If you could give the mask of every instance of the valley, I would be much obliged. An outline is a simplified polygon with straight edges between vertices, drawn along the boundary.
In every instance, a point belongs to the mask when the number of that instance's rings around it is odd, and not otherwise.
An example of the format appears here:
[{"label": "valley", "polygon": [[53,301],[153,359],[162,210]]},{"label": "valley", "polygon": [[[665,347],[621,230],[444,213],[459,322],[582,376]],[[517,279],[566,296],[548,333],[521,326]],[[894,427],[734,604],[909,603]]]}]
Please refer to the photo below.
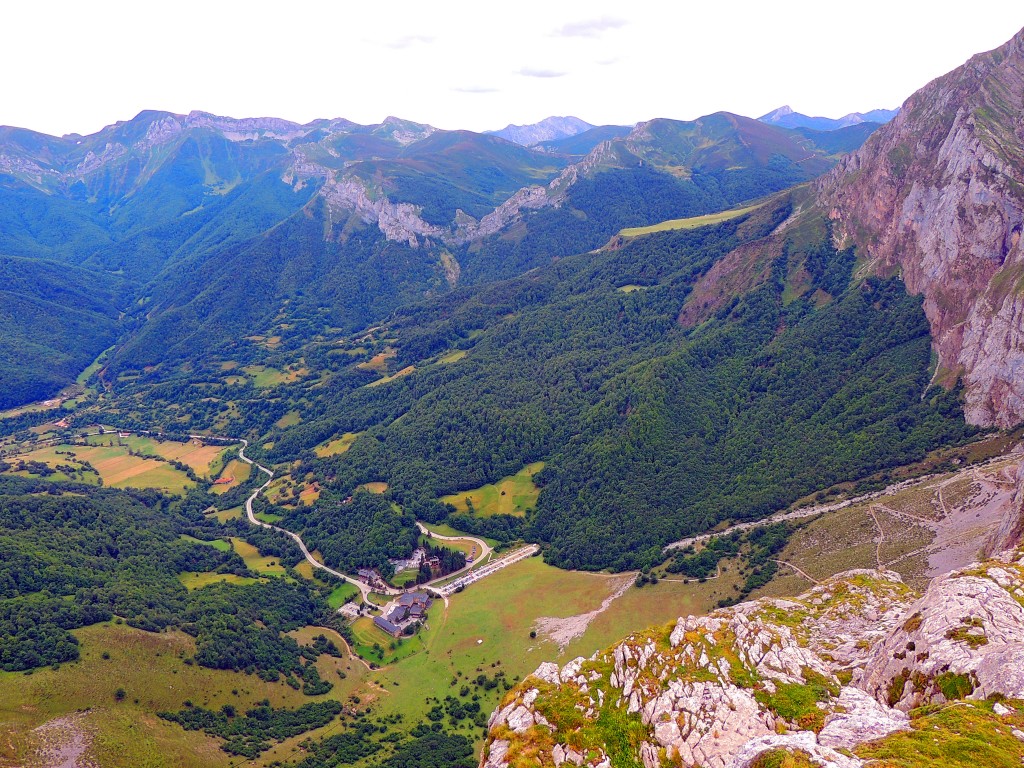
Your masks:
[{"label": "valley", "polygon": [[[150,110],[82,137],[0,128],[0,592],[0,767],[519,768],[765,768],[776,765],[877,768],[965,765],[962,739],[985,741],[999,767],[1024,758],[1023,613],[1024,445],[1018,362],[1024,337],[1020,279],[1024,33],[926,86],[901,107],[827,120],[780,108],[757,120],[728,112],[618,126],[561,118],[479,134],[391,117],[366,126],[342,118],[305,122]],[[933,752],[921,729],[938,730]]]}]

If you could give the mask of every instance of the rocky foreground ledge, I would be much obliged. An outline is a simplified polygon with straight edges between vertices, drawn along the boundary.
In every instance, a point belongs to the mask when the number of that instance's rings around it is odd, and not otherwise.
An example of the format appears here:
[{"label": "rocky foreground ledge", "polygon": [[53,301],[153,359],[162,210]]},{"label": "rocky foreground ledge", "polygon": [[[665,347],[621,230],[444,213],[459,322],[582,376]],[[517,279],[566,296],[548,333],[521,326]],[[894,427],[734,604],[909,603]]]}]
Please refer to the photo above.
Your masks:
[{"label": "rocky foreground ledge", "polygon": [[[785,765],[842,768],[873,766],[1021,765],[1024,760],[1024,548],[935,579],[922,597],[891,572],[851,571],[837,576],[795,599],[761,599],[631,636],[612,649],[559,666],[547,662],[506,696],[491,718],[481,761],[483,768],[535,766],[756,768]],[[958,762],[966,749],[972,762]]]}]

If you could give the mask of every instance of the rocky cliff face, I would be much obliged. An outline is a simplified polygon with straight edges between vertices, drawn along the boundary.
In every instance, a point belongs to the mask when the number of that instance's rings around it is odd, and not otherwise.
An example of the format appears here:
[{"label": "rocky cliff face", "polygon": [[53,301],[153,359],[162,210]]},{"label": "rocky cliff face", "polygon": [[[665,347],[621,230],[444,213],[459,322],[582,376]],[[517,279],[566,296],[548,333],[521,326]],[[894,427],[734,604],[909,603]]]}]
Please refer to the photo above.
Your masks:
[{"label": "rocky cliff face", "polygon": [[907,100],[899,114],[820,182],[819,194],[842,240],[855,243],[873,271],[900,271],[910,291],[922,294],[939,360],[937,380],[950,384],[961,374],[966,385],[967,417],[971,423],[1006,427],[1024,421],[1024,253],[1020,241],[1024,217],[1024,31],[998,49],[974,57],[962,67],[930,83]]},{"label": "rocky cliff face", "polygon": [[[513,766],[615,766],[731,768],[786,764],[857,768],[897,748],[911,746],[922,728],[942,729],[946,720],[936,718],[949,707],[970,707],[969,728],[998,731],[1001,747],[1024,759],[1024,565],[1024,550],[1015,550],[935,580],[922,596],[913,592],[892,572],[858,571],[839,575],[793,600],[764,599],[721,610],[706,617],[684,617],[667,628],[632,636],[608,651],[563,665],[544,664],[508,695],[491,718],[481,765],[485,768]],[[783,752],[808,762],[782,763]]]}]

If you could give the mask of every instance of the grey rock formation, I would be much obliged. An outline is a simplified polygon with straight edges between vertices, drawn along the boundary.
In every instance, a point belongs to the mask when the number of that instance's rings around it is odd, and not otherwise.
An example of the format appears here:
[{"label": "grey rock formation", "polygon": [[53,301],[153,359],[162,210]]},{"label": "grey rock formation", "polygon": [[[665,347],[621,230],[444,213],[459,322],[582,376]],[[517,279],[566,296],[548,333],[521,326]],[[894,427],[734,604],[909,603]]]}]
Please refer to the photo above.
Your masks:
[{"label": "grey rock formation", "polygon": [[941,676],[960,675],[973,690],[970,697],[981,699],[996,693],[1015,698],[1024,696],[1024,559],[1005,563],[993,562],[934,580],[924,595],[909,608],[906,621],[872,652],[854,683],[880,701],[885,701],[904,711],[925,703],[945,702]]},{"label": "grey rock formation", "polygon": [[[647,730],[633,757],[646,768],[679,765],[707,768],[749,768],[763,753],[778,750],[801,753],[816,764],[833,768],[857,768],[865,763],[852,753],[863,744],[911,728],[907,710],[925,703],[945,703],[949,697],[983,699],[995,695],[1024,699],[1024,549],[935,579],[923,595],[916,595],[891,572],[854,571],[838,576],[791,600],[760,599],[702,617],[681,617],[670,629],[639,634],[590,659],[577,658],[561,667],[543,663],[490,718],[491,737],[481,764],[487,768],[506,768],[522,743],[541,749],[540,765],[596,765],[615,758],[611,751],[589,759],[570,745],[593,742],[599,717],[613,709],[617,718],[635,715]],[[1014,715],[1012,708],[1001,705],[996,714]],[[807,707],[807,693],[813,693],[817,706]],[[793,710],[793,702],[803,700],[803,709]],[[575,708],[567,719],[567,702]]]},{"label": "grey rock formation", "polygon": [[996,51],[976,56],[961,68],[934,81],[908,99],[898,115],[819,183],[820,200],[836,224],[836,233],[841,240],[856,243],[876,272],[900,272],[910,292],[922,294],[940,364],[938,379],[949,384],[962,374],[966,387],[966,414],[970,423],[1008,427],[1024,421],[1024,250],[1020,242],[1024,216],[1024,131],[1020,128],[1024,91],[1024,31]]}]

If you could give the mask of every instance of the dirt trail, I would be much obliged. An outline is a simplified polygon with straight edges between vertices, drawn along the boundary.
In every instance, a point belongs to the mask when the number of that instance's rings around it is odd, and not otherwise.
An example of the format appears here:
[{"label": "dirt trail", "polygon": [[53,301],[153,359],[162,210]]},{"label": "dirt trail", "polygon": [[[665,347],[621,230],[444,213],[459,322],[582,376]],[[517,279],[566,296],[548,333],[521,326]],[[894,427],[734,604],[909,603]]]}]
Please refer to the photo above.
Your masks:
[{"label": "dirt trail", "polygon": [[789,562],[775,559],[773,562],[787,567],[791,569],[801,576],[815,584],[820,584],[820,581],[819,581],[808,574],[803,570],[797,566]]},{"label": "dirt trail", "polygon": [[879,569],[883,569],[883,564],[881,556],[881,551],[885,538],[884,530],[879,522],[875,512],[875,504],[868,507],[868,511],[879,533],[879,537],[876,546],[876,562]]}]

